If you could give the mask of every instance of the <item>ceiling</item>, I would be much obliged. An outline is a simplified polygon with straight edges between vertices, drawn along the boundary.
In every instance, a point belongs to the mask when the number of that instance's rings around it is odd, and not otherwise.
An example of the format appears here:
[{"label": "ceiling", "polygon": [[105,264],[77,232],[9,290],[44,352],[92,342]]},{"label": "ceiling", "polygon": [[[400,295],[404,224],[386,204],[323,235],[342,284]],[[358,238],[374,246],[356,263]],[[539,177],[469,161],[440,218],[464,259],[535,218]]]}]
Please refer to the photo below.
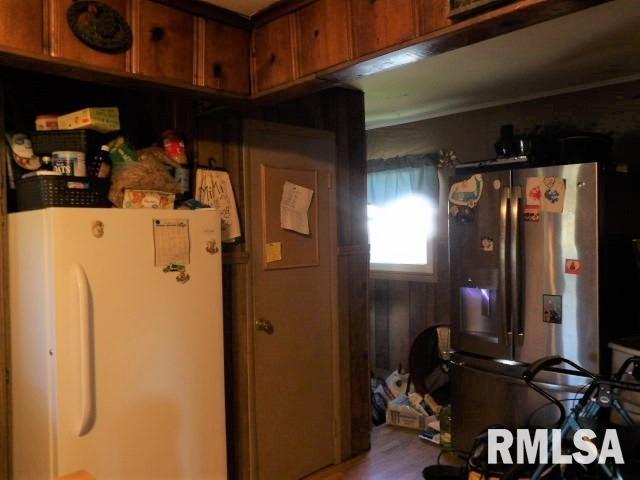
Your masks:
[{"label": "ceiling", "polygon": [[389,71],[355,80],[350,84],[365,92],[367,129],[415,121],[505,103],[583,88],[588,85],[604,84],[640,78],[640,11],[637,0],[617,0],[605,4],[443,54]]},{"label": "ceiling", "polygon": [[263,9],[277,2],[277,0],[201,0],[207,3],[222,7],[246,16],[251,16]]}]

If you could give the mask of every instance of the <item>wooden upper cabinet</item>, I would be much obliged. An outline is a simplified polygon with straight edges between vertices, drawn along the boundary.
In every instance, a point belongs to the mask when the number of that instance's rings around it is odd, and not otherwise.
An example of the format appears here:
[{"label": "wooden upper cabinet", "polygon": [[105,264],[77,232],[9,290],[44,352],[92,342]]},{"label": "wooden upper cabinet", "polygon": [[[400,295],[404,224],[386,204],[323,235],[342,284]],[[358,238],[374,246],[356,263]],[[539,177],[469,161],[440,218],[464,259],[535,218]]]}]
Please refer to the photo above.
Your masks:
[{"label": "wooden upper cabinet", "polygon": [[195,35],[195,17],[189,14],[155,2],[150,0],[140,0],[138,31],[134,33],[134,43],[137,43],[137,64],[136,73],[140,73],[148,76],[187,83],[195,83],[196,48]]},{"label": "wooden upper cabinet", "polygon": [[350,58],[349,12],[348,3],[343,0],[318,0],[295,13],[296,51],[298,66],[298,72],[302,77],[345,61]]},{"label": "wooden upper cabinet", "polygon": [[[87,46],[74,35],[67,21],[67,10],[74,0],[49,0],[49,4],[51,19],[51,54],[56,57],[77,61],[90,65],[111,70],[123,71],[127,69],[127,52],[113,54],[100,52]],[[128,15],[129,9],[128,0],[101,0],[106,4],[118,11],[125,18],[130,21]]]},{"label": "wooden upper cabinet", "polygon": [[416,0],[417,4],[417,9],[419,29],[419,35],[425,35],[445,27],[451,25],[451,21],[448,17],[449,11],[450,0]]},{"label": "wooden upper cabinet", "polygon": [[400,43],[416,36],[416,31],[414,5],[414,0],[351,0],[351,17],[354,51],[355,57],[359,57]]},{"label": "wooden upper cabinet", "polygon": [[43,54],[44,2],[46,0],[0,0],[0,47],[3,46],[32,53]]},{"label": "wooden upper cabinet", "polygon": [[228,92],[246,95],[250,94],[250,75],[249,68],[250,32],[239,28],[227,25],[211,20],[206,20],[205,25],[204,59],[203,63],[204,73],[204,83],[206,87],[222,90]]},{"label": "wooden upper cabinet", "polygon": [[294,80],[291,25],[291,15],[285,15],[256,28],[254,32],[253,52],[254,78],[256,90],[260,92]]}]

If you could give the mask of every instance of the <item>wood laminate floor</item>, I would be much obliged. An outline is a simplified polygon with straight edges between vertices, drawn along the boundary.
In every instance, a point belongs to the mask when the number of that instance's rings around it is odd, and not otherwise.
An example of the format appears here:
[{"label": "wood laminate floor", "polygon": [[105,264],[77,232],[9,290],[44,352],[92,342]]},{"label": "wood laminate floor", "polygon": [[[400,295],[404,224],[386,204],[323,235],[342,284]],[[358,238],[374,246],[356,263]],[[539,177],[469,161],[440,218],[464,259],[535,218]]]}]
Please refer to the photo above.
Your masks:
[{"label": "wood laminate floor", "polygon": [[[425,466],[436,464],[441,448],[419,439],[417,431],[383,425],[374,429],[372,433],[372,446],[371,450],[342,464],[330,467],[305,478],[306,480],[422,480],[422,471]],[[447,464],[454,459],[448,458]]]}]

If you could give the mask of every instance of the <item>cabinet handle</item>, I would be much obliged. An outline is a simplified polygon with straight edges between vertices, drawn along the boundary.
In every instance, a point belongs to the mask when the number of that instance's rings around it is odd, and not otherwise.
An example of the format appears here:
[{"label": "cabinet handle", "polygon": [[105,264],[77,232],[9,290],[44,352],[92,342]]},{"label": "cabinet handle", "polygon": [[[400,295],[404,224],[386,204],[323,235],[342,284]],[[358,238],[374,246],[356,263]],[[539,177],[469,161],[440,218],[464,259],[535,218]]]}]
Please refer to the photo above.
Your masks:
[{"label": "cabinet handle", "polygon": [[272,53],[270,57],[270,63],[271,65],[275,64],[276,61],[276,57],[277,58],[275,53]]},{"label": "cabinet handle", "polygon": [[256,328],[259,331],[261,331],[271,336],[274,332],[274,328],[271,322],[265,319],[260,319],[255,322]]},{"label": "cabinet handle", "polygon": [[161,27],[157,26],[151,28],[151,39],[155,42],[157,42],[163,40],[165,36],[165,29]]},{"label": "cabinet handle", "polygon": [[213,66],[213,77],[218,79],[222,77],[222,71],[223,69],[222,64],[218,63],[214,63]]},{"label": "cabinet handle", "polygon": [[315,38],[319,37],[320,33],[321,32],[317,29],[316,29],[313,34]]}]

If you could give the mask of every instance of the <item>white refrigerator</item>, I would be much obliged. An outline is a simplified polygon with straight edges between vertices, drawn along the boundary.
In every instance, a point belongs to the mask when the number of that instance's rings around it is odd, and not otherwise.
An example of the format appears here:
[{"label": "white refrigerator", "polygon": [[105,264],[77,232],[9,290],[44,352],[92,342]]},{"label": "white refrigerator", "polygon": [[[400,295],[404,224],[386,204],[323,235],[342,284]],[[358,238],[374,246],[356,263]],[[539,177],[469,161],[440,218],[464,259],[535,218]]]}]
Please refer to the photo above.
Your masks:
[{"label": "white refrigerator", "polygon": [[12,420],[14,480],[50,480],[83,469],[101,480],[145,480],[149,479],[214,480],[227,479],[220,237],[220,216],[213,210],[146,210],[53,208],[9,214]]}]

